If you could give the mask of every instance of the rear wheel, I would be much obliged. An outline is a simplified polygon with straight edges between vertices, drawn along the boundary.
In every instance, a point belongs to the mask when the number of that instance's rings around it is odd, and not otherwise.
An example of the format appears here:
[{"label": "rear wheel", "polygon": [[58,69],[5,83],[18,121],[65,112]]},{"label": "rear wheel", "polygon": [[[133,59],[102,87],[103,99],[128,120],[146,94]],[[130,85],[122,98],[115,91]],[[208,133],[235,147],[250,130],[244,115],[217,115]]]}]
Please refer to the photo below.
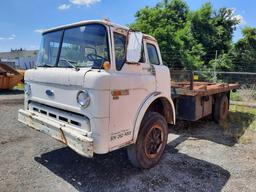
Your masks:
[{"label": "rear wheel", "polygon": [[128,147],[127,152],[128,152],[128,156],[133,165],[137,167],[148,169],[156,165],[159,161],[162,155],[166,145],[167,141],[168,132],[167,123],[164,117],[160,114],[156,112],[148,112],[143,119],[140,129],[138,137],[136,143]]},{"label": "rear wheel", "polygon": [[229,109],[229,101],[227,95],[223,95],[223,96],[217,98],[217,99],[214,105],[214,111],[213,118],[216,123],[220,123],[224,121],[227,117]]}]

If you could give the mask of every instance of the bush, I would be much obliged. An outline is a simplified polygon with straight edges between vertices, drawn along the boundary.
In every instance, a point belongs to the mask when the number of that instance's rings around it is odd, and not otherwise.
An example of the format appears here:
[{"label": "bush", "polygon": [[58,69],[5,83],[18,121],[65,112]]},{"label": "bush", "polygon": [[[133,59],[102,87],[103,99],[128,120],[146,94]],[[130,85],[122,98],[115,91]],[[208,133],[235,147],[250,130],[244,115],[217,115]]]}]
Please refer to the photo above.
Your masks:
[{"label": "bush", "polygon": [[242,86],[240,90],[238,91],[240,96],[241,96],[242,100],[243,101],[247,102],[251,102],[256,100],[256,87],[255,85],[251,85],[245,86],[246,85]]},{"label": "bush", "polygon": [[230,96],[230,100],[235,101],[242,101],[242,99],[239,93],[240,92],[231,92]]}]

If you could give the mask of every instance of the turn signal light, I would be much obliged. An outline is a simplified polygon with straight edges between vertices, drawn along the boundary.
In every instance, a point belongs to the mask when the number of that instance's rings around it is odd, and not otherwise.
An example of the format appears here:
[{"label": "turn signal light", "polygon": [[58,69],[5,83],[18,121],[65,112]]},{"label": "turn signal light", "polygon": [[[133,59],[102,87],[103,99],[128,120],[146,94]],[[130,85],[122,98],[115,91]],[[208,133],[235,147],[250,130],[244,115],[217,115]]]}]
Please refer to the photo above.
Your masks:
[{"label": "turn signal light", "polygon": [[111,92],[112,96],[115,97],[127,95],[129,95],[129,90],[115,90]]},{"label": "turn signal light", "polygon": [[103,66],[104,70],[108,71],[110,68],[110,62],[109,61],[105,61],[103,64]]}]

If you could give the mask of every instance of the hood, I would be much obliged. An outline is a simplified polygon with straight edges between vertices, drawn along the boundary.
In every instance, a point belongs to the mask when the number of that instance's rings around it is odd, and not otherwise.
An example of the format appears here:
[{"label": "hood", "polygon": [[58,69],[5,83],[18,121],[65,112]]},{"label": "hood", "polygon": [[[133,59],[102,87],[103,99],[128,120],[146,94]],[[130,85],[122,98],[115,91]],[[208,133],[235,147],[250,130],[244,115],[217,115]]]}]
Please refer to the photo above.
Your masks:
[{"label": "hood", "polygon": [[[105,116],[105,112],[103,115],[102,109],[97,107],[95,102],[99,102],[101,106],[107,103],[109,94],[110,74],[102,70],[100,71],[95,69],[85,68],[76,71],[70,68],[66,69],[62,68],[38,68],[36,69],[28,70],[25,74],[25,81],[30,83],[31,89],[31,94],[27,98],[27,100],[32,101],[49,106],[70,111],[77,113],[82,113],[82,111],[85,111],[92,113],[91,116],[97,116],[95,115]],[[78,91],[84,89],[88,89],[90,92],[91,100],[92,104],[84,110],[82,110],[80,106],[77,102],[77,97]],[[47,91],[53,92],[53,95],[48,95]],[[102,98],[98,98],[102,95],[105,96]],[[100,113],[96,110],[101,109]],[[98,92],[101,91],[101,94]]]},{"label": "hood", "polygon": [[78,71],[74,69],[70,68],[36,68],[38,69],[33,69],[26,71],[25,76],[25,81],[35,82],[42,83],[53,84],[64,85],[71,86],[69,85],[78,86],[83,86],[85,73],[86,74],[90,69],[91,68],[83,68]]}]

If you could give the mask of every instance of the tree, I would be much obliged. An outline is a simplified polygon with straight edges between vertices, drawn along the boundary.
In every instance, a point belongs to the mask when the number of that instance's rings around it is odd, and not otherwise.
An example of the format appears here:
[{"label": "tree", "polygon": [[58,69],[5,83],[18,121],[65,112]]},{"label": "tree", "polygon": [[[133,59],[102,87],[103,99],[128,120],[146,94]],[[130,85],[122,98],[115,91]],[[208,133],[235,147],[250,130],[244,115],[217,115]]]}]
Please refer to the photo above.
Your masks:
[{"label": "tree", "polygon": [[223,65],[223,59],[227,59],[227,55],[221,56],[223,54],[227,54],[232,46],[232,35],[236,25],[240,22],[238,18],[234,16],[234,13],[232,9],[222,8],[217,11],[214,11],[211,4],[209,3],[204,4],[199,10],[192,12],[183,0],[164,0],[153,7],[146,7],[138,11],[135,16],[136,18],[135,22],[130,25],[131,28],[138,30],[151,35],[157,39],[161,50],[164,63],[173,68],[181,68],[201,70],[213,68],[211,60],[215,59],[215,53],[217,49],[221,60],[219,67],[229,69],[233,66],[227,61],[227,65]]},{"label": "tree", "polygon": [[146,7],[138,11],[135,16],[137,20],[129,26],[133,29],[138,30],[151,35],[157,39],[162,52],[163,61],[167,64],[173,64],[171,65],[179,68],[183,66],[183,62],[182,55],[183,57],[182,48],[184,42],[180,39],[183,37],[184,32],[183,32],[186,25],[188,19],[189,9],[187,5],[181,0],[175,0],[171,1],[164,1],[151,8],[150,7]]},{"label": "tree", "polygon": [[235,43],[233,48],[231,51],[230,55],[232,59],[232,61],[235,65],[235,70],[250,72],[256,72],[256,28],[248,27],[246,27],[242,29],[243,38],[242,38],[236,43]]},{"label": "tree", "polygon": [[[211,60],[215,60],[216,50],[220,56],[221,60],[224,58],[228,59],[225,55],[225,57],[221,56],[223,54],[227,54],[232,46],[232,35],[235,29],[236,29],[236,25],[240,22],[239,18],[235,17],[232,9],[224,8],[219,9],[218,11],[214,11],[210,3],[206,3],[198,10],[192,13],[191,24],[191,30],[193,35],[197,42],[201,43],[204,48],[206,53],[203,57],[204,62],[207,68],[213,68]],[[225,66],[222,61],[217,63],[222,63],[221,65],[216,67],[230,69],[232,66],[229,61]]]}]

